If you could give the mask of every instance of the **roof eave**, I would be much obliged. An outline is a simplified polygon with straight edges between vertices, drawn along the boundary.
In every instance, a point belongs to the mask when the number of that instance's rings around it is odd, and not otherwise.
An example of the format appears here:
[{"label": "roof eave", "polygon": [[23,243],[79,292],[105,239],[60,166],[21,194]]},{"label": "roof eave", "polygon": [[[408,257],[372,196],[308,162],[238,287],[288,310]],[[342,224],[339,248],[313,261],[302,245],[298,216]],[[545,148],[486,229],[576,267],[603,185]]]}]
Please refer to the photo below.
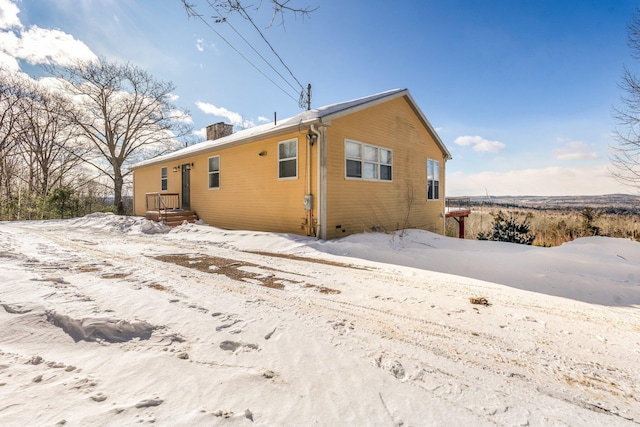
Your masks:
[{"label": "roof eave", "polygon": [[445,161],[453,159],[451,154],[431,124],[417,104],[411,95],[407,90],[403,95],[411,107],[427,129],[433,138],[436,143],[444,154]]},{"label": "roof eave", "polygon": [[[204,143],[211,141],[206,141],[198,144],[206,144],[200,148],[181,154],[179,154],[181,150],[158,157],[137,163],[131,166],[132,170],[142,167],[150,166],[184,159],[214,151],[222,150],[250,143],[267,138],[290,133],[297,128],[301,131],[301,127],[305,127],[315,123],[319,123],[322,121],[317,118],[303,120],[284,126],[275,128],[255,135],[251,135],[244,138],[237,139],[226,142],[222,141],[218,144],[209,145]],[[226,139],[227,137],[220,139]]]}]

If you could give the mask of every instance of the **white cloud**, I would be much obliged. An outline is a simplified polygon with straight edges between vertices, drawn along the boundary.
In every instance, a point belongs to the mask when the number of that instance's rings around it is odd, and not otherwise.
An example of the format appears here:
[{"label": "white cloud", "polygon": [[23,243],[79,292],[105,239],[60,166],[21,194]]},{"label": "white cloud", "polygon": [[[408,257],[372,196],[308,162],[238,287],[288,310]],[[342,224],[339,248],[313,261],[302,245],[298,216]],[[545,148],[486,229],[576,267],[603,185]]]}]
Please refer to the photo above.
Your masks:
[{"label": "white cloud", "polygon": [[188,124],[192,124],[194,122],[193,121],[192,117],[188,114],[180,110],[171,110],[170,113],[171,117],[175,120],[184,123]]},{"label": "white cloud", "polygon": [[12,72],[16,72],[20,70],[19,62],[12,56],[4,52],[0,51],[0,69]]},{"label": "white cloud", "polygon": [[258,118],[258,122],[263,123],[271,122],[270,121],[270,119],[266,117],[263,116],[259,116]]},{"label": "white cloud", "polygon": [[[589,147],[584,142],[580,141],[569,141],[564,144],[564,146],[556,149],[552,152],[554,153],[554,158],[558,160],[587,160],[596,159],[600,157],[598,153],[594,151],[589,151]],[[564,140],[559,139],[560,143]]]},{"label": "white cloud", "polygon": [[197,39],[196,42],[196,49],[201,52],[204,51],[204,39]]},{"label": "white cloud", "polygon": [[[71,35],[59,30],[44,29],[34,25],[26,29],[22,25],[17,15],[19,11],[17,5],[7,0],[0,0],[0,31],[0,52],[5,58],[0,58],[3,64],[12,62],[7,60],[6,56],[12,57],[15,61],[24,60],[31,64],[48,64],[71,65],[78,60],[92,61],[98,58],[82,41],[76,39]],[[14,64],[10,63],[10,67],[14,68]]]},{"label": "white cloud", "polygon": [[249,128],[255,126],[255,123],[249,120],[246,120],[238,113],[230,111],[223,107],[218,107],[212,104],[198,101],[196,105],[200,110],[207,114],[226,119],[229,123],[242,128]]},{"label": "white cloud", "polygon": [[206,138],[206,127],[198,130],[193,130],[192,133],[193,134],[199,138],[201,140],[205,140]]},{"label": "white cloud", "polygon": [[0,29],[21,28],[22,26],[20,19],[18,17],[19,10],[18,6],[9,0],[0,0]]},{"label": "white cloud", "polygon": [[15,55],[17,58],[24,59],[32,64],[37,64],[50,63],[62,65],[72,65],[76,60],[91,61],[96,60],[97,56],[81,41],[77,40],[73,36],[58,30],[43,29],[36,26],[31,26],[27,31],[23,31],[16,47]]},{"label": "white cloud", "polygon": [[168,101],[173,102],[177,101],[179,98],[179,96],[172,93],[168,93],[170,94],[165,95],[165,99],[166,97]]},{"label": "white cloud", "polygon": [[488,152],[495,153],[502,150],[507,146],[503,143],[498,141],[491,141],[486,139],[479,136],[460,136],[455,139],[454,143],[461,146],[472,146],[473,150],[477,152]]},{"label": "white cloud", "polygon": [[461,172],[447,174],[445,191],[448,196],[474,196],[487,194],[497,196],[514,195],[560,196],[569,195],[597,195],[629,192],[629,188],[622,185],[611,175],[608,163],[593,166],[568,168],[564,167],[552,167],[533,169],[514,170],[505,172],[483,172],[472,174]]}]

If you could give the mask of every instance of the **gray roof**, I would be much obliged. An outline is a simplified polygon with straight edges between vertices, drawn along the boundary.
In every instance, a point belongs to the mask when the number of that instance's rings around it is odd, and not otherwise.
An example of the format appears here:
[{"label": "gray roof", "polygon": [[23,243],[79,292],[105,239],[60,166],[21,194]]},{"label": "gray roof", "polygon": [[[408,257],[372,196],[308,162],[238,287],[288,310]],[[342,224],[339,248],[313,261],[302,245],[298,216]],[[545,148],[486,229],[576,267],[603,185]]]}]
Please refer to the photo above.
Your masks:
[{"label": "gray roof", "polygon": [[410,95],[408,89],[395,89],[360,98],[342,102],[305,111],[295,116],[272,123],[265,124],[245,129],[215,140],[209,140],[160,156],[137,163],[131,167],[135,168],[180,159],[204,153],[250,142],[266,137],[272,134],[284,133],[305,124],[326,122],[361,110],[383,102],[402,96],[406,97],[411,106],[432,135],[442,150],[446,158],[450,159],[451,155],[433,128]]}]

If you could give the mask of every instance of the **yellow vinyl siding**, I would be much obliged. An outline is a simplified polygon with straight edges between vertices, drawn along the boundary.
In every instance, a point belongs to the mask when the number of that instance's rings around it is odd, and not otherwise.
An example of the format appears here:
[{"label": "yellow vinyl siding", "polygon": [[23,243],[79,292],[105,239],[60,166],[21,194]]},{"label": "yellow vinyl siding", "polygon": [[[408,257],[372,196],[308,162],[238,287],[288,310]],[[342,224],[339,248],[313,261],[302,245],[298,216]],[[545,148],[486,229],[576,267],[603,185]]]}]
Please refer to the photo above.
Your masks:
[{"label": "yellow vinyl siding", "polygon": [[[241,229],[302,234],[304,230],[300,227],[306,214],[303,202],[306,191],[306,133],[295,132],[287,135],[219,150],[215,150],[192,157],[174,161],[175,165],[194,162],[190,174],[190,206],[204,222],[217,227],[231,229]],[[160,168],[164,165],[153,165],[137,168],[134,175],[137,215],[144,215],[144,192],[160,190]],[[298,178],[278,179],[278,143],[292,139],[298,139]],[[208,158],[220,155],[220,189],[208,189]],[[169,178],[169,192],[181,192],[181,172],[172,173],[170,167]],[[144,185],[149,177],[158,174],[157,185],[153,187]],[[259,153],[267,151],[265,156],[259,156]]]},{"label": "yellow vinyl siding", "polygon": [[[406,228],[417,228],[442,233],[444,221],[440,216],[444,211],[444,160],[442,152],[404,98],[399,98],[332,121],[327,130],[327,220],[325,225],[328,239],[365,231],[379,230],[388,231]],[[371,181],[345,178],[344,139],[349,139],[393,150],[393,181]],[[427,158],[440,161],[440,200],[426,202],[426,166]]]},{"label": "yellow vinyl siding", "polygon": [[[144,216],[146,212],[146,201],[145,194],[150,192],[173,193],[179,193],[181,190],[181,176],[180,172],[174,173],[172,169],[181,162],[177,161],[176,162],[159,164],[145,168],[136,169],[133,176],[134,182],[134,215]],[[161,191],[161,171],[162,167],[167,167],[168,174],[167,177],[167,191]]]},{"label": "yellow vinyl siding", "polygon": [[[173,172],[173,167],[194,163],[190,173],[190,207],[208,224],[222,228],[304,234],[311,230],[303,224],[320,220],[320,236],[330,239],[364,231],[390,231],[407,228],[418,228],[442,234],[444,230],[445,174],[445,154],[419,112],[415,110],[410,97],[401,96],[342,115],[332,115],[315,123],[324,132],[319,141],[310,147],[307,138],[309,125],[299,124],[295,130],[285,131],[278,136],[250,140],[221,148],[211,147],[208,152],[164,163],[137,167],[134,172],[135,214],[145,214],[145,192],[161,191],[161,167],[168,166],[168,192],[181,193],[181,171]],[[392,154],[392,181],[346,178],[345,163],[345,139],[389,150]],[[297,139],[297,178],[278,179],[278,143],[293,139]],[[440,162],[440,199],[427,201],[427,158]],[[219,155],[220,169],[220,188],[209,189],[208,158]],[[305,212],[304,197],[307,193],[313,196],[313,212]],[[321,144],[326,157],[317,158]],[[324,167],[323,180],[319,183],[320,167]],[[322,208],[324,218],[319,218],[318,209]]]}]

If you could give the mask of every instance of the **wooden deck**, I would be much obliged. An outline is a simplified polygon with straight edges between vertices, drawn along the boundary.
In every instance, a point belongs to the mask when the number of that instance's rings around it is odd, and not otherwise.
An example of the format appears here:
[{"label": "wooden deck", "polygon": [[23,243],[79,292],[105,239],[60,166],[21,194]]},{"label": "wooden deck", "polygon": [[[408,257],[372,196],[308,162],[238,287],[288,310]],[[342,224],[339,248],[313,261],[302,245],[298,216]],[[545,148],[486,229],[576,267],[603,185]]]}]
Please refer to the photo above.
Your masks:
[{"label": "wooden deck", "polygon": [[172,227],[180,225],[185,221],[192,223],[196,222],[198,219],[196,212],[185,208],[181,208],[180,196],[179,193],[170,193],[152,192],[146,194],[146,218],[153,221],[160,222]]},{"label": "wooden deck", "polygon": [[464,239],[465,230],[464,226],[464,222],[465,218],[471,214],[470,203],[470,198],[462,197],[456,198],[445,198],[445,218],[453,218],[457,221],[459,226],[458,237]]},{"label": "wooden deck", "polygon": [[177,209],[168,209],[166,210],[154,210],[146,212],[146,218],[150,220],[163,223],[171,227],[181,225],[185,221],[192,223],[196,222],[198,219],[196,212],[191,210]]}]

